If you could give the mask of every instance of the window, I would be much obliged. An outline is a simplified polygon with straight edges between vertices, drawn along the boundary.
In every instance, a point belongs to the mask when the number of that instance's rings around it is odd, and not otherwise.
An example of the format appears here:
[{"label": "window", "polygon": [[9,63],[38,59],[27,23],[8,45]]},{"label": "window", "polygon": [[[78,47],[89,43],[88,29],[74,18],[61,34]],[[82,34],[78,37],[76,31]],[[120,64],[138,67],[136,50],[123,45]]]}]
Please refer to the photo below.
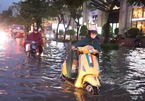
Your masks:
[{"label": "window", "polygon": [[143,16],[145,19],[145,7],[143,10]]},{"label": "window", "polygon": [[142,29],[142,22],[138,21],[140,22],[137,22],[137,28]]},{"label": "window", "polygon": [[132,28],[136,28],[136,22],[134,22],[136,21],[132,22]]},{"label": "window", "polygon": [[133,11],[133,18],[142,18],[143,16],[142,17],[143,12],[142,11],[142,7],[138,7],[140,8],[134,8]]}]

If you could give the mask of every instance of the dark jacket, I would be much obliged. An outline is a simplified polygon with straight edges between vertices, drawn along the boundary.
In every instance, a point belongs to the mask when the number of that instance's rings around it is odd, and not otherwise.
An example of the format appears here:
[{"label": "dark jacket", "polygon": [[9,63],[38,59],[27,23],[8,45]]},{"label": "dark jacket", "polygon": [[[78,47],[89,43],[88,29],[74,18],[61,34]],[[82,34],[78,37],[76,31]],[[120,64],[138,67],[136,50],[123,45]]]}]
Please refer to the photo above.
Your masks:
[{"label": "dark jacket", "polygon": [[94,39],[89,38],[91,37],[87,37],[85,38],[84,38],[80,40],[74,44],[72,44],[76,47],[80,47],[78,46],[82,47],[86,45],[90,45],[94,47],[94,49],[98,50],[99,52],[101,50],[98,38],[97,37]]}]

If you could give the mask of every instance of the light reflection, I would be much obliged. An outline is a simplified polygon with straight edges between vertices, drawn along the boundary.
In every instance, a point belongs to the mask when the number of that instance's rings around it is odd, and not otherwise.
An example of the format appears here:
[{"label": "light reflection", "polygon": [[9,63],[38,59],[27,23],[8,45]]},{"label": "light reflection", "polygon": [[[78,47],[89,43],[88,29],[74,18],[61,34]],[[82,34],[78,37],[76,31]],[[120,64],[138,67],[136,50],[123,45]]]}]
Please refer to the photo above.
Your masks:
[{"label": "light reflection", "polygon": [[7,94],[9,93],[5,90],[0,90],[0,94]]},{"label": "light reflection", "polygon": [[[145,90],[144,85],[145,87],[145,82],[144,78],[145,74],[145,64],[144,66],[145,62],[145,49],[141,48],[137,48],[137,49],[130,51],[130,52],[127,57],[127,61],[129,62],[129,67],[128,76],[127,74],[125,78],[127,81],[125,85],[125,87],[127,90],[131,95],[135,95],[144,94]],[[132,96],[133,101],[134,100],[137,100],[139,96],[138,97],[136,96]]]},{"label": "light reflection", "polygon": [[83,93],[75,91],[74,93],[77,100],[78,101],[86,101]]},{"label": "light reflection", "polygon": [[7,38],[7,33],[3,32],[5,31],[0,31],[0,44],[4,44],[4,43]]}]

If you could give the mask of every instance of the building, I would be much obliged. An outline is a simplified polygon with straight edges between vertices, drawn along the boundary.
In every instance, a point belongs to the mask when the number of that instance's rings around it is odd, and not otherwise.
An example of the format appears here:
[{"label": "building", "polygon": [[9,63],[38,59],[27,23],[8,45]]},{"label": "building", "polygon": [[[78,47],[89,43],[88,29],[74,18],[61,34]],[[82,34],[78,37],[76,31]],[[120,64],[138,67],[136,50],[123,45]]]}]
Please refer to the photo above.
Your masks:
[{"label": "building", "polygon": [[144,33],[145,31],[145,7],[141,6],[143,7],[133,6],[132,11],[132,22],[131,26],[134,27],[136,27],[143,30]]},{"label": "building", "polygon": [[[145,34],[145,7],[132,6],[127,3],[126,0],[120,0],[120,8],[118,12],[116,14],[117,14],[115,17],[115,14],[112,14],[113,15],[112,18],[112,22],[110,22],[112,27],[114,28],[112,29],[119,28],[119,34],[124,34],[126,30],[127,30],[134,27],[137,28],[142,29]],[[84,22],[86,22],[89,26],[92,22],[90,24],[90,19],[91,21],[94,20],[95,18],[95,21],[92,21],[96,23],[97,27],[102,27],[106,22],[107,16],[105,12],[99,10],[91,11],[93,12],[88,11],[88,10],[85,6],[84,9]],[[118,20],[114,20],[114,18],[115,18],[118,17]],[[86,5],[87,4],[83,5],[86,6]],[[89,17],[86,17],[87,16]],[[94,19],[93,18],[94,16]]]},{"label": "building", "polygon": [[[108,14],[105,12],[97,9],[92,11],[90,10],[86,7],[87,5],[87,3],[89,4],[89,2],[86,2],[85,2],[83,6],[84,10],[83,15],[83,21],[86,22],[88,28],[92,26],[96,26],[99,34],[103,33],[102,32],[102,28],[103,26],[107,21]],[[113,29],[112,31],[114,32],[114,29],[119,27],[119,23],[118,25],[119,21],[119,9],[118,7],[114,7],[114,9],[112,13],[112,15],[115,15],[111,17],[110,21],[110,25],[111,25]]]}]

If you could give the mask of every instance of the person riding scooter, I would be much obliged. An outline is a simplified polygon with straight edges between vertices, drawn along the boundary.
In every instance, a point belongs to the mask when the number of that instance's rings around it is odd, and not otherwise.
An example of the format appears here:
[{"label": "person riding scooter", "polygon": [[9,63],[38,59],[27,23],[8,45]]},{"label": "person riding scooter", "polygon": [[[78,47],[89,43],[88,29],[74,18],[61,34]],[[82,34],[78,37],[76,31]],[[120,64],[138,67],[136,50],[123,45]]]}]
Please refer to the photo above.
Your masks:
[{"label": "person riding scooter", "polygon": [[84,38],[77,42],[78,43],[73,44],[68,55],[66,59],[62,65],[61,73],[60,77],[64,80],[70,84],[74,85],[74,87],[79,88],[83,88],[87,91],[92,94],[99,94],[99,89],[101,85],[100,80],[100,75],[99,77],[100,72],[98,60],[98,55],[100,51],[100,47],[98,38],[97,34],[98,34],[96,29],[92,28],[88,31],[88,35]]},{"label": "person riding scooter", "polygon": [[[67,68],[71,69],[75,67],[76,69],[78,65],[78,57],[79,55],[77,51],[75,51],[77,48],[78,47],[89,45],[93,46],[96,51],[97,49],[97,53],[96,56],[99,60],[99,53],[101,49],[100,48],[99,39],[98,41],[99,37],[98,39],[98,33],[96,29],[96,28],[93,27],[88,30],[88,35],[84,38],[80,40],[74,44],[72,46],[68,57],[69,57],[66,62],[68,62],[65,64],[68,64]],[[72,76],[72,72],[70,72],[72,71],[68,72],[68,78],[74,78]]]},{"label": "person riding scooter", "polygon": [[26,42],[29,41],[35,41],[38,45],[39,53],[39,57],[41,55],[43,51],[43,47],[44,45],[41,33],[38,31],[38,28],[34,28],[33,31],[32,33],[31,31],[31,33],[27,35]]}]

